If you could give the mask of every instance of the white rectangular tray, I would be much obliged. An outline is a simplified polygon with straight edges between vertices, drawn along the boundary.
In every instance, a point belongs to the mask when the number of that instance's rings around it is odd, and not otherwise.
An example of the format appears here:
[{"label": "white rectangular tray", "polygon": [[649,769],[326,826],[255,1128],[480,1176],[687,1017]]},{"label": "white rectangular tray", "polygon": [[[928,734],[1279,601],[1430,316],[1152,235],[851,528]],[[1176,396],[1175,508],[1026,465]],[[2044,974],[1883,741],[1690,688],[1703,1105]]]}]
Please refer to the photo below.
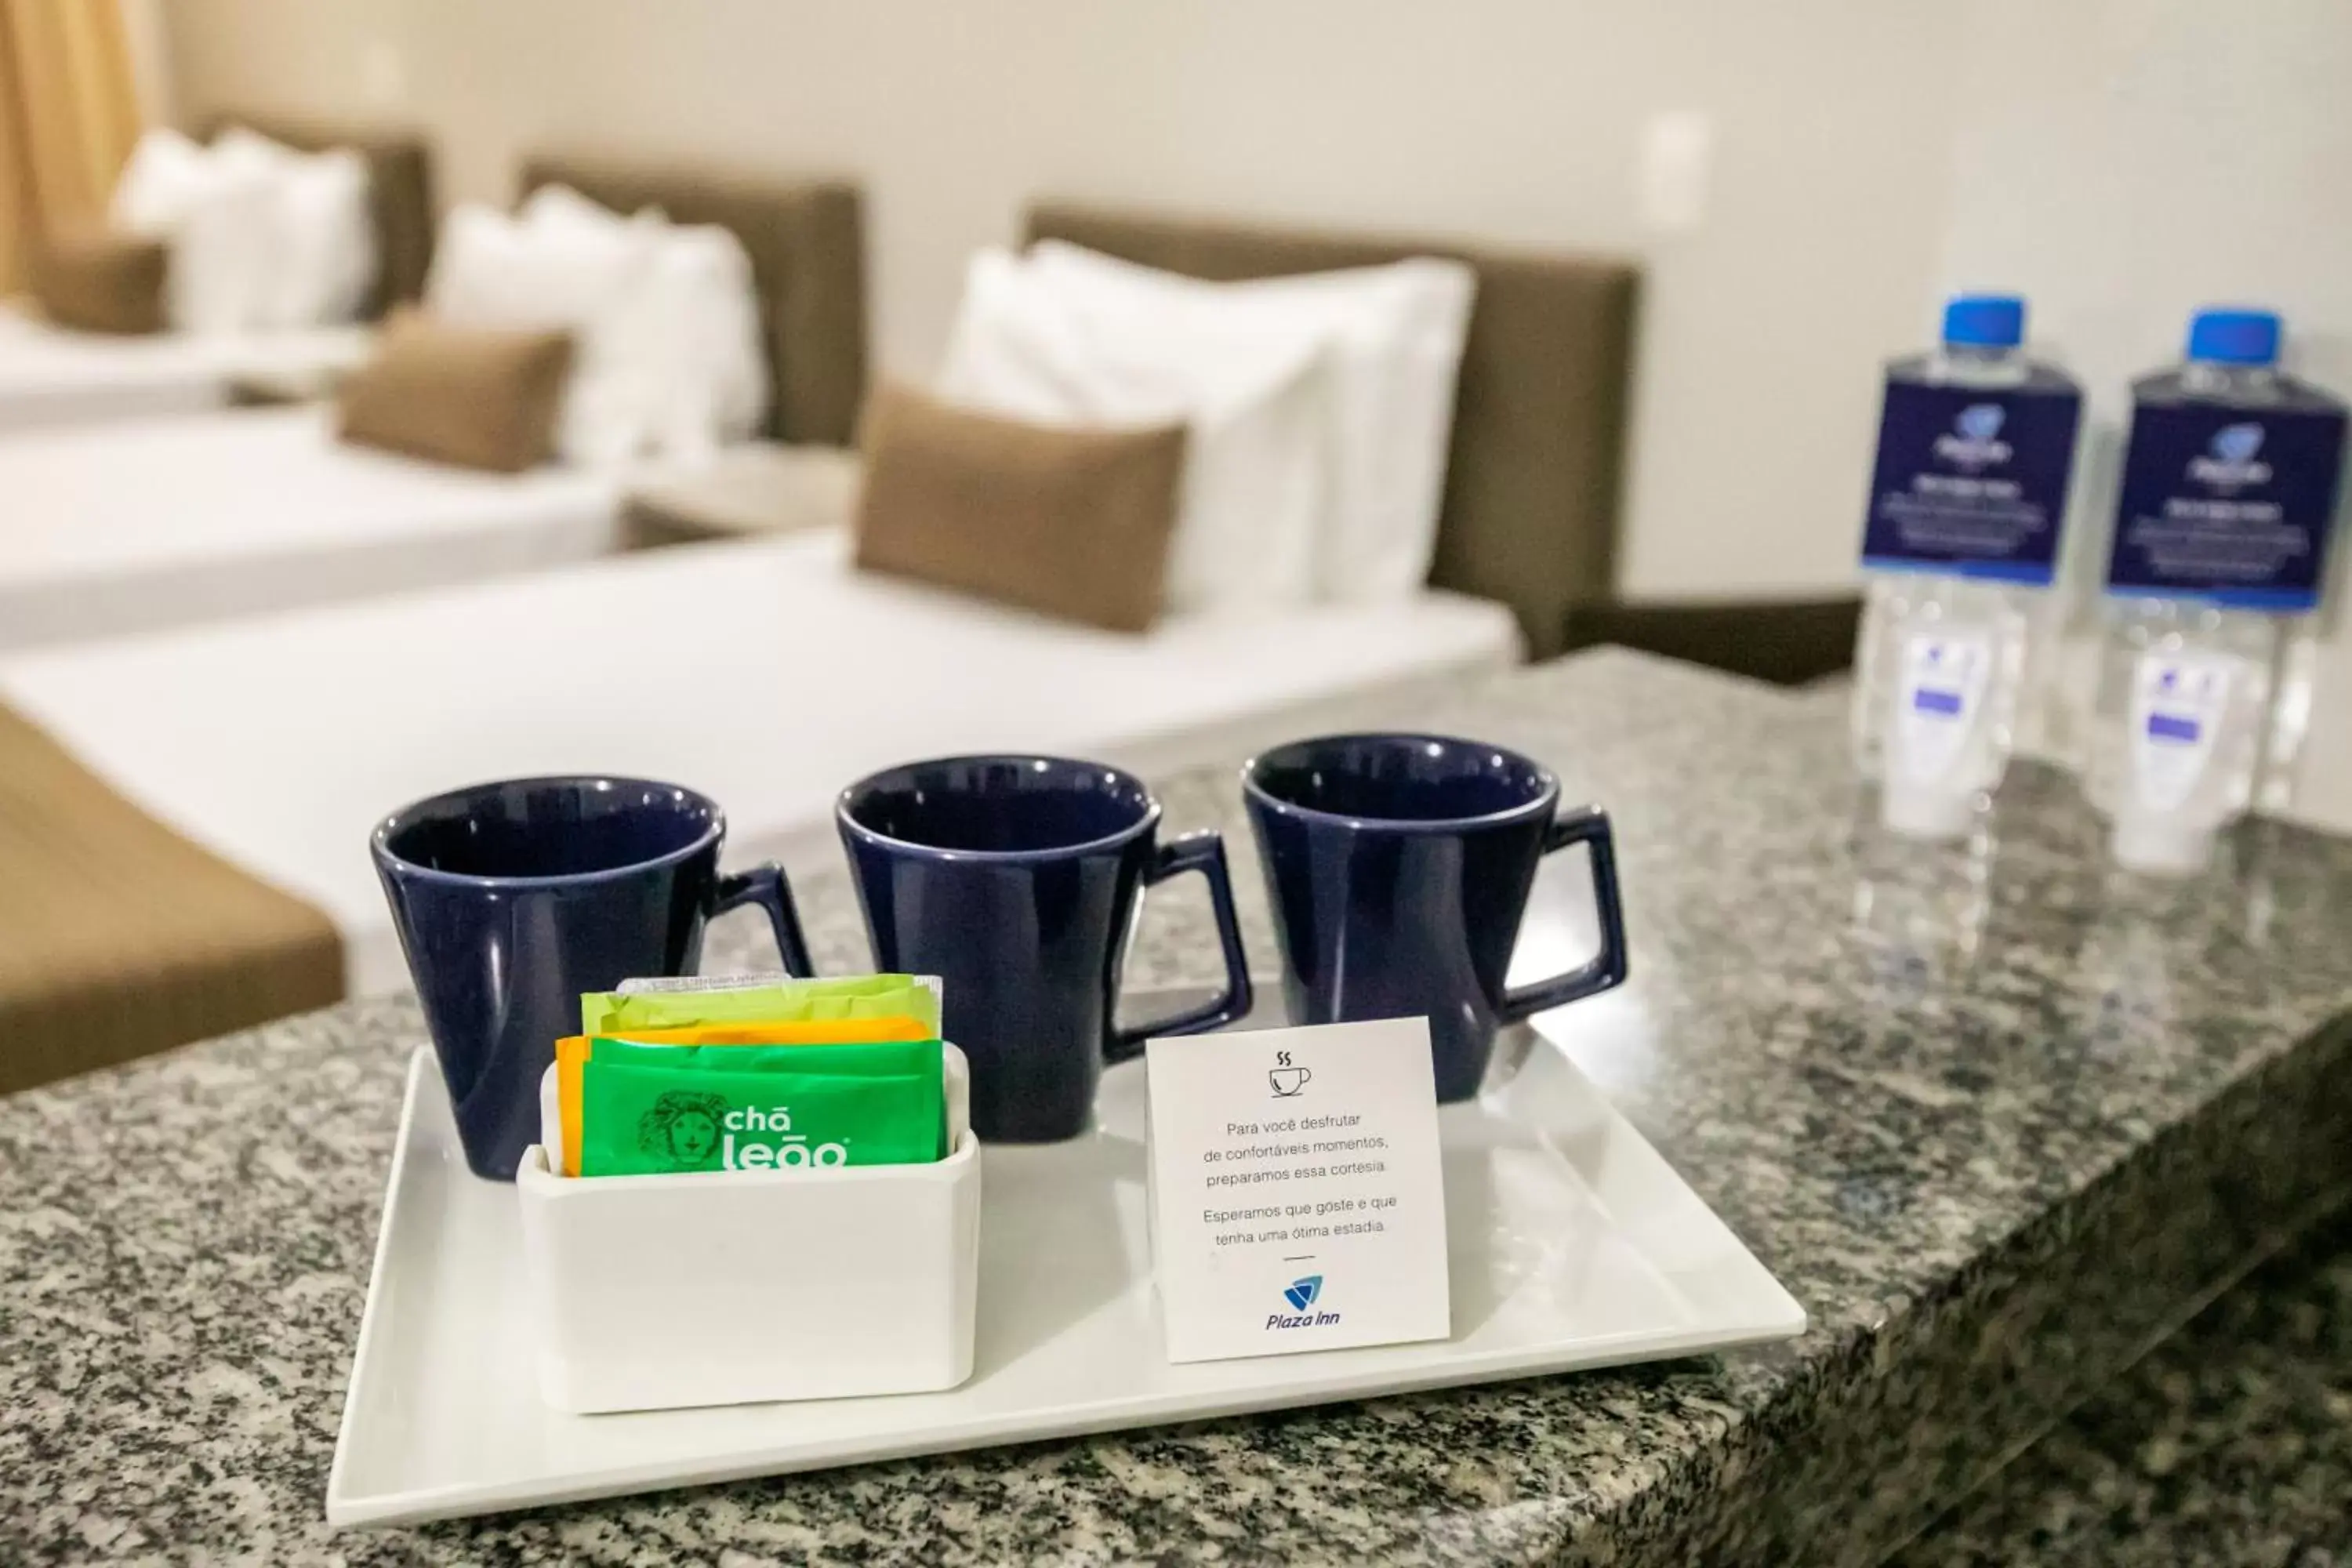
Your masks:
[{"label": "white rectangular tray", "polygon": [[[944,1393],[604,1415],[561,1415],[541,1405],[534,1382],[515,1189],[473,1177],[464,1164],[444,1085],[427,1049],[414,1056],[378,1244],[325,1504],[335,1526],[424,1521],[664,1488],[1658,1359],[1799,1335],[1805,1311],[1549,1040],[1520,1033],[1517,1072],[1495,1075],[1478,1101],[1441,1110],[1454,1333],[1450,1341],[1175,1365],[1164,1359],[1146,1233],[1142,1066],[1107,1074],[1094,1132],[1056,1146],[985,1148],[975,1373],[966,1384]],[[691,1332],[689,1303],[675,1321],[646,1324],[648,1334]]]}]

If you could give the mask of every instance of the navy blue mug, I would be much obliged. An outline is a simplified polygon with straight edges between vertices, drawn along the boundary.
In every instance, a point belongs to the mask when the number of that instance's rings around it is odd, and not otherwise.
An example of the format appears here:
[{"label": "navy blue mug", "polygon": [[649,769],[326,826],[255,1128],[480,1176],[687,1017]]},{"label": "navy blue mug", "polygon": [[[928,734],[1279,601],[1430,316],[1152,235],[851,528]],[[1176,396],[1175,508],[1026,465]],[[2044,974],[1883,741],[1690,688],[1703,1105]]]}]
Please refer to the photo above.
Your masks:
[{"label": "navy blue mug", "polygon": [[625,979],[693,973],[708,919],[740,905],[757,904],[768,913],[786,970],[802,976],[813,973],[795,910],[781,869],[772,864],[727,877],[718,870],[724,815],[709,798],[672,784],[628,778],[551,777],[480,784],[404,807],[376,826],[370,845],[446,1079],[469,1167],[482,1177],[512,1181],[525,1149],[539,1141],[539,1084],[559,1037],[578,1033],[582,994],[613,989]]},{"label": "navy blue mug", "polygon": [[[1249,1012],[1253,1000],[1222,839],[1209,832],[1158,842],[1161,807],[1136,777],[1096,763],[1029,756],[974,756],[912,763],[875,774],[845,790],[835,811],[880,970],[936,975],[943,981],[943,1030],[971,1061],[972,1128],[984,1140],[1036,1143],[1076,1136],[1087,1128],[1103,1066],[1137,1056],[1149,1037],[1211,1030]],[[1116,1025],[1119,977],[1141,889],[1188,871],[1207,879],[1226,969],[1226,989],[1210,1003],[1140,1027]]]},{"label": "navy blue mug", "polygon": [[[1618,985],[1627,975],[1623,932],[1609,818],[1594,807],[1559,810],[1558,779],[1532,760],[1493,745],[1441,736],[1364,733],[1297,741],[1262,754],[1244,768],[1244,788],[1285,959],[1286,996],[1293,1021],[1314,1024],[1422,1016],[1430,1021],[1437,1099],[1452,1102],[1474,1096],[1486,1071],[1498,1026]],[[1507,987],[1505,977],[1540,858],[1574,843],[1588,844],[1602,940],[1599,955],[1579,969],[1523,987]]]}]

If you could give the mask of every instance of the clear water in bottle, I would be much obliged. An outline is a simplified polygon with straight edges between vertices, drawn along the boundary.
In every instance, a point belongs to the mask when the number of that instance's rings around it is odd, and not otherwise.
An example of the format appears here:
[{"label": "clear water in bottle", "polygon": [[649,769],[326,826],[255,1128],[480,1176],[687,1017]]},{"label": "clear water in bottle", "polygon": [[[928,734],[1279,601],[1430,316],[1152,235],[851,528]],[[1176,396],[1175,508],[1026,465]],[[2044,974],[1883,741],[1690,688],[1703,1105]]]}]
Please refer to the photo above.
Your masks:
[{"label": "clear water in bottle", "polygon": [[2308,716],[2311,616],[2325,591],[2326,539],[2341,466],[2345,425],[2343,405],[2277,371],[2280,321],[2265,310],[2206,310],[2193,320],[2186,364],[2135,382],[2133,418],[2102,607],[2102,644],[2086,785],[2091,800],[2111,818],[2113,855],[2126,868],[2161,874],[2191,874],[2209,863],[2218,833],[2252,805],[2282,805]]},{"label": "clear water in bottle", "polygon": [[2218,831],[2247,809],[2263,751],[2279,626],[2271,616],[2173,599],[2129,599],[2105,605],[2089,794],[2113,818],[2116,859],[2134,870],[2189,873],[2206,865]]},{"label": "clear water in bottle", "polygon": [[2022,353],[2023,302],[2011,296],[1959,296],[1947,306],[1941,347],[1890,363],[1864,550],[1867,584],[1856,658],[1852,740],[1857,769],[1880,784],[1881,820],[1905,836],[1944,839],[1966,834],[2006,769],[2037,644],[2047,640],[2054,608],[2048,588],[2055,574],[2081,401],[2073,381]]}]

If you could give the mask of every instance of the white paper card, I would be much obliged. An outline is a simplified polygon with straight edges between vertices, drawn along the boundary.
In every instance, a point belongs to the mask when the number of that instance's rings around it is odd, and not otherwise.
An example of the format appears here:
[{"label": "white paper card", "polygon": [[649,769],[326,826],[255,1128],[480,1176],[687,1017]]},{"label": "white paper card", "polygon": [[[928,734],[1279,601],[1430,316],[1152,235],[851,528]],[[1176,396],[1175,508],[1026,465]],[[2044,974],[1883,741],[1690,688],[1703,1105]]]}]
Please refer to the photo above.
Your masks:
[{"label": "white paper card", "polygon": [[1170,1361],[1192,1362],[1446,1338],[1451,1334],[1444,1204],[1430,1040],[1424,1018],[1154,1039],[1147,1046],[1149,1173],[1154,1260]]}]

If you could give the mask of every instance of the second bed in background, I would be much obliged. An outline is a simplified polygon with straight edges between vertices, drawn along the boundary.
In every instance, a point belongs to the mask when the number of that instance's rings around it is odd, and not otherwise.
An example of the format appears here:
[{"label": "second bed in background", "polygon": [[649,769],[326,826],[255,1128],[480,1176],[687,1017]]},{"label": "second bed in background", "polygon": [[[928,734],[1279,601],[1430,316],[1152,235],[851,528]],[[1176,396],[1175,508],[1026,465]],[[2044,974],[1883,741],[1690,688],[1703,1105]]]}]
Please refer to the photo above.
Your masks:
[{"label": "second bed in background", "polygon": [[[239,410],[28,433],[0,440],[0,493],[9,496],[9,528],[0,531],[0,651],[137,633],[534,569],[606,553],[619,544],[631,486],[693,471],[734,434],[815,449],[810,462],[842,464],[864,384],[864,294],[858,195],[835,183],[772,184],[690,174],[621,174],[546,159],[526,172],[531,226],[484,209],[459,209],[436,259],[425,312],[395,317],[373,362],[346,384],[341,405]],[[482,441],[488,420],[469,388],[504,374],[499,361],[565,377],[552,434],[557,461],[447,460],[445,453]],[[682,289],[695,303],[725,298],[729,258],[741,270],[730,372],[702,377],[715,390],[700,399],[642,371],[668,345]],[[698,430],[655,429],[653,404],[700,413]]]},{"label": "second bed in background", "polygon": [[0,434],[215,409],[249,392],[289,393],[328,384],[365,359],[373,324],[395,305],[419,296],[433,248],[432,155],[421,137],[400,132],[273,123],[232,116],[206,146],[166,130],[148,133],[122,174],[104,228],[47,237],[34,251],[34,297],[0,302]]}]

